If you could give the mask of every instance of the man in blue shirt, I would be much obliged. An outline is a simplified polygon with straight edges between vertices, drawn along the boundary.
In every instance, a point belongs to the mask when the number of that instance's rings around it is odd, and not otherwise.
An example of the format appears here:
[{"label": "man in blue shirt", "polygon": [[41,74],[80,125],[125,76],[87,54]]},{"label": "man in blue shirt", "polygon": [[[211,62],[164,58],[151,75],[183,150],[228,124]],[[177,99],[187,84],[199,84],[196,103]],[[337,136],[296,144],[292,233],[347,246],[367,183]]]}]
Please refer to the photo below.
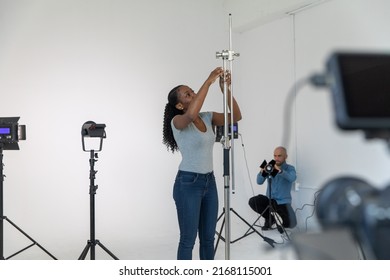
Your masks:
[{"label": "man in blue shirt", "polygon": [[251,208],[262,216],[265,220],[264,226],[261,228],[264,230],[272,229],[272,225],[276,223],[274,216],[270,214],[270,206],[272,207],[272,211],[275,211],[280,217],[282,221],[282,226],[285,228],[291,228],[295,227],[297,223],[296,216],[291,206],[292,199],[291,194],[292,185],[296,178],[296,172],[295,167],[286,163],[287,156],[287,150],[283,147],[277,147],[274,151],[274,159],[275,163],[271,172],[269,170],[265,170],[261,167],[257,177],[257,184],[261,185],[267,180],[269,180],[266,192],[266,195],[258,195],[249,199],[249,204]]}]

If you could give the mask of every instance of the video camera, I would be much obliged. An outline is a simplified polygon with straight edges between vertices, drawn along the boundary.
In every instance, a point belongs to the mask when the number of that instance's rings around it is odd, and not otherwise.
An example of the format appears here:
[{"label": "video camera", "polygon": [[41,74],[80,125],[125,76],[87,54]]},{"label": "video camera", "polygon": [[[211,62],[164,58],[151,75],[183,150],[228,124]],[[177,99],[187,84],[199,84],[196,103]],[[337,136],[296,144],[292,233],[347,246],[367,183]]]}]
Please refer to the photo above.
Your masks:
[{"label": "video camera", "polygon": [[274,167],[276,163],[275,160],[271,160],[268,164],[266,160],[264,160],[260,166],[260,167],[263,170],[261,175],[264,177],[270,176],[275,177],[278,173],[279,171],[276,169]]},{"label": "video camera", "polygon": [[20,117],[7,117],[5,118],[0,118],[0,147],[5,150],[19,150],[18,141],[21,140],[26,140],[26,129],[25,125],[19,125],[18,122]]}]

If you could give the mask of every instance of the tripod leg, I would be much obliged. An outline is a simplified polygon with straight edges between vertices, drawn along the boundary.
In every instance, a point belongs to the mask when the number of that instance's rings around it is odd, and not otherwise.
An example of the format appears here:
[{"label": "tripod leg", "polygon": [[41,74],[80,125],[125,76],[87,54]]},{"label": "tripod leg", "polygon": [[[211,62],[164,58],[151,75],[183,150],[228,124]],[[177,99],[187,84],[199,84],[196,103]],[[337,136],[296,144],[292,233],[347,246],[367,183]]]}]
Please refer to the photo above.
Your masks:
[{"label": "tripod leg", "polygon": [[217,222],[223,217],[223,219],[220,230],[218,233],[216,230],[216,234],[218,235],[217,245],[218,244],[220,239],[223,239],[221,240],[225,241],[221,234],[224,226],[225,224],[225,220],[224,213],[225,215],[225,210],[224,208],[220,216],[218,217]]},{"label": "tripod leg", "polygon": [[95,260],[95,246],[98,245],[108,254],[114,259],[116,260],[120,260],[111,252],[98,240],[95,240],[93,243],[90,239],[87,243],[78,260],[85,260],[87,253],[88,255],[89,250],[91,250],[91,260]]},{"label": "tripod leg", "polygon": [[28,246],[18,251],[6,258],[6,260],[10,259],[19,254],[30,248],[35,245],[37,245],[33,243]]},{"label": "tripod leg", "polygon": [[234,209],[231,209],[232,212],[238,217],[246,224],[255,232],[261,237],[262,237],[264,241],[268,243],[270,246],[274,247],[273,242],[274,244],[274,240],[271,239],[264,236],[258,232],[255,228],[239,215],[238,214]]},{"label": "tripod leg", "polygon": [[274,213],[274,218],[276,222],[277,230],[280,231],[278,232],[282,234],[284,233],[289,241],[290,239],[289,234],[287,232],[281,220],[281,219],[276,211],[272,213]]},{"label": "tripod leg", "polygon": [[[219,242],[222,238],[223,241],[225,241],[223,237],[222,236],[222,232],[225,222],[225,218],[224,218],[219,232],[217,232],[215,233],[219,236],[218,237],[217,241],[215,245],[214,256],[216,255],[217,250],[219,243]],[[224,209],[222,213],[220,216],[217,221],[221,220],[220,219],[224,214]]]},{"label": "tripod leg", "polygon": [[85,258],[91,246],[91,242],[89,241],[88,240],[87,244],[81,254],[79,258],[77,259],[80,260],[85,260]]},{"label": "tripod leg", "polygon": [[108,254],[114,259],[116,260],[120,260],[111,252],[101,243],[100,242],[99,240],[96,240],[97,244],[98,245]]},{"label": "tripod leg", "polygon": [[[256,232],[253,229],[253,228],[257,222],[261,217],[261,215],[259,215],[259,217],[250,225],[248,229],[243,235],[244,236],[242,236],[238,238],[231,242],[233,243],[244,238],[245,237],[250,235]],[[237,214],[237,217],[238,215],[241,219],[241,217]]]},{"label": "tripod leg", "polygon": [[14,223],[9,219],[6,217],[4,217],[2,218],[8,222],[20,232],[31,241],[33,242],[33,244],[18,252],[14,254],[10,257],[8,258],[10,258],[16,255],[34,245],[36,245],[47,254],[52,258],[55,260],[57,260],[56,257],[55,257],[42,246],[31,237]]}]

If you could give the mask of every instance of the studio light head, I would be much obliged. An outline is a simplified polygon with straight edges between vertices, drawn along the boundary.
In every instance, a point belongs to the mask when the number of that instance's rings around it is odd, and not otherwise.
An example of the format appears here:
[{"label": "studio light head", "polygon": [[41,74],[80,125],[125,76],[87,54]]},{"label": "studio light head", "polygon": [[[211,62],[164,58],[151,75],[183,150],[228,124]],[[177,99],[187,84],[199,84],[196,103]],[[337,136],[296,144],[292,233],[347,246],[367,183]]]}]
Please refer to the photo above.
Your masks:
[{"label": "studio light head", "polygon": [[89,138],[99,138],[100,140],[99,149],[95,151],[101,151],[102,147],[103,139],[106,138],[106,134],[105,129],[106,125],[104,124],[96,124],[95,122],[91,121],[86,121],[82,126],[81,133],[82,139],[82,143],[83,151],[92,151],[90,150],[86,150],[85,147],[85,143],[84,138],[88,137]]},{"label": "studio light head", "polygon": [[25,125],[19,125],[18,122],[20,117],[7,117],[5,118],[0,118],[0,147],[5,150],[19,150],[18,141],[21,140],[26,140],[26,130]]}]

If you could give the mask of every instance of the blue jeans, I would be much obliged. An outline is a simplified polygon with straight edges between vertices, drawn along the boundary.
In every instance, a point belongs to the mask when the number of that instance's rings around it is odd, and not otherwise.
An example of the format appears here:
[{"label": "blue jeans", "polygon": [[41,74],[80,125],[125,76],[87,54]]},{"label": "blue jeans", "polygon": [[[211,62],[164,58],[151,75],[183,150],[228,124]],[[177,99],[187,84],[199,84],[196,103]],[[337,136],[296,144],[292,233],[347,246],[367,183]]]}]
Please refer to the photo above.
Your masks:
[{"label": "blue jeans", "polygon": [[214,259],[214,243],[218,211],[218,197],[215,179],[213,172],[204,174],[182,171],[179,170],[174,184],[173,195],[176,205],[180,234],[180,238],[177,255],[177,260],[188,260],[192,259],[192,253],[198,232],[200,243],[199,254],[201,260],[210,260]]}]

